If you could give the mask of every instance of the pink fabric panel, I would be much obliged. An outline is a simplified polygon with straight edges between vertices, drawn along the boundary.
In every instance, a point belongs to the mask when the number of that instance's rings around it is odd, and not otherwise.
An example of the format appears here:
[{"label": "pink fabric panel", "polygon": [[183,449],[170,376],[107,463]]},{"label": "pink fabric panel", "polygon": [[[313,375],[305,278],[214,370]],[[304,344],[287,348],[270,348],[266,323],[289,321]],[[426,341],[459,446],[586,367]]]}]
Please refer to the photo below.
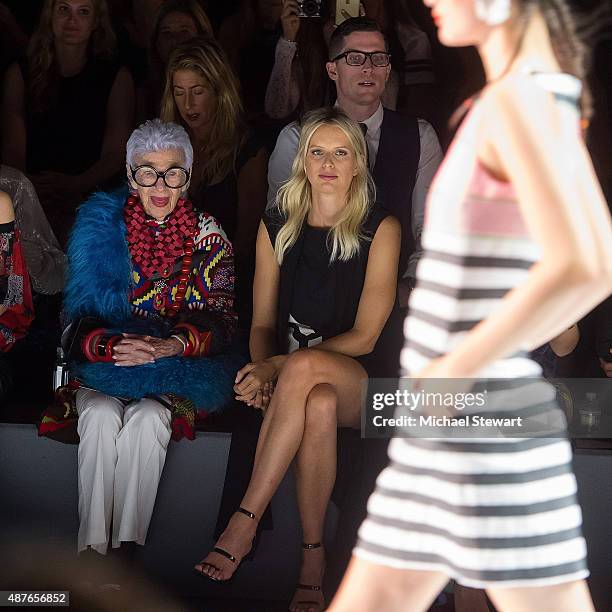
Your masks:
[{"label": "pink fabric panel", "polygon": [[491,234],[503,236],[524,236],[528,234],[512,185],[508,182],[499,180],[492,176],[478,160],[475,165],[470,188],[464,204],[464,230],[469,233],[482,234]]}]

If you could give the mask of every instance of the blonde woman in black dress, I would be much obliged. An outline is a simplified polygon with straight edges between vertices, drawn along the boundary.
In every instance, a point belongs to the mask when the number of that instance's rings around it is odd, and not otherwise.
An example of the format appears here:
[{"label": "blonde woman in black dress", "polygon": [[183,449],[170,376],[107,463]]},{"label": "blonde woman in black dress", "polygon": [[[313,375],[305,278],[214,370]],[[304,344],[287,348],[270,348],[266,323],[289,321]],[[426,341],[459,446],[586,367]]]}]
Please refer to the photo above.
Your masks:
[{"label": "blonde woman in black dress", "polygon": [[240,506],[213,550],[195,569],[212,580],[228,581],[250,549],[258,521],[291,463],[295,460],[298,503],[303,531],[303,562],[298,585],[290,607],[291,611],[322,610],[325,606],[321,589],[326,557],[321,543],[326,509],[336,477],[336,443],[338,427],[359,428],[364,381],[381,360],[376,351],[377,341],[396,303],[396,273],[399,254],[400,230],[398,221],[373,204],[373,193],[366,163],[365,141],[359,126],[338,109],[320,109],[305,117],[291,179],[279,191],[279,211],[264,218],[258,233],[253,316],[250,338],[251,362],[237,373],[235,389],[239,400],[265,410],[251,481]]}]

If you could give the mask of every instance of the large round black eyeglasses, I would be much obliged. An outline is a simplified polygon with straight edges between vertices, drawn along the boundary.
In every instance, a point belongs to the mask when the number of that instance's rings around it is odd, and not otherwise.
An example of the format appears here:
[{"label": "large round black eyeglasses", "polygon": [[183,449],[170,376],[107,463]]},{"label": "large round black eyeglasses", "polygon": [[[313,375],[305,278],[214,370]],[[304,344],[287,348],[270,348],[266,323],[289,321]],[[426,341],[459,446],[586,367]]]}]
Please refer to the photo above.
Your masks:
[{"label": "large round black eyeglasses", "polygon": [[142,165],[135,168],[130,168],[133,180],[141,187],[151,187],[155,186],[159,178],[162,178],[167,187],[175,189],[180,188],[185,186],[189,180],[190,174],[187,170],[181,167],[169,167],[165,172],[160,172],[150,165]]},{"label": "large round black eyeglasses", "polygon": [[385,67],[389,65],[391,56],[387,53],[378,51],[374,52],[366,52],[355,50],[348,50],[331,59],[333,61],[337,61],[342,58],[344,58],[347,64],[353,66],[359,66],[363,65],[368,57],[369,57],[373,66],[378,67]]}]

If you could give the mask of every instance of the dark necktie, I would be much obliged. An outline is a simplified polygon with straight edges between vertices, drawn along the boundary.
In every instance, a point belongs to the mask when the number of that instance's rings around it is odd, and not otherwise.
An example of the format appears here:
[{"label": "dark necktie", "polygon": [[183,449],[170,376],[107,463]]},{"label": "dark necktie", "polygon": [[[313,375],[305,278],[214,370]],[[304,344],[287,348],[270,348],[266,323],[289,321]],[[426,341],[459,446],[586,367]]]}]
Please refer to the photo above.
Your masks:
[{"label": "dark necktie", "polygon": [[365,140],[365,144],[366,160],[368,168],[370,168],[369,148],[368,146],[367,137],[367,133],[368,129],[366,124],[361,122],[359,124]]}]

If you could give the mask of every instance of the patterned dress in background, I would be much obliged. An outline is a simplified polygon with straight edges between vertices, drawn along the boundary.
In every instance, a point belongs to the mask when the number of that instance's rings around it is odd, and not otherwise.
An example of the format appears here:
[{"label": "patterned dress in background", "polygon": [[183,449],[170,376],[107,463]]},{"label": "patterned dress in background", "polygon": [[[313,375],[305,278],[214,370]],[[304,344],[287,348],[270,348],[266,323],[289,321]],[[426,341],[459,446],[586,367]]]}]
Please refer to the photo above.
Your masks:
[{"label": "patterned dress in background", "polygon": [[22,254],[19,232],[15,227],[15,221],[0,224],[0,352],[5,352],[11,349],[15,342],[25,335],[30,324],[34,317],[33,305],[29,277],[25,265]]}]

